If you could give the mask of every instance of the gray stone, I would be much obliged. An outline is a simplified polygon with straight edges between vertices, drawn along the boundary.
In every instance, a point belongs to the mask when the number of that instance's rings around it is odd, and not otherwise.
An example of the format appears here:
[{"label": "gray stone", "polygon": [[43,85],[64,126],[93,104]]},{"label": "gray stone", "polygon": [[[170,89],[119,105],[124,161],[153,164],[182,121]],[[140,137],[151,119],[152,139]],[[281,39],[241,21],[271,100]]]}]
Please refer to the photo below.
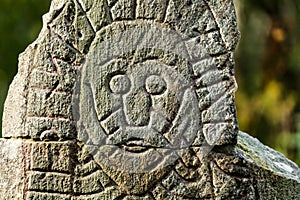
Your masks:
[{"label": "gray stone", "polygon": [[27,161],[23,153],[25,149],[22,140],[10,140],[0,139],[0,158],[2,167],[0,169],[0,177],[1,175],[0,184],[0,192],[2,199],[23,199],[24,195],[25,195],[24,190],[26,179],[25,172],[26,174],[25,166]]},{"label": "gray stone", "polygon": [[300,169],[282,155],[263,145],[257,140],[244,133],[238,131],[234,94],[237,87],[234,75],[233,52],[239,38],[233,0],[203,0],[53,0],[49,13],[43,17],[44,25],[37,40],[26,49],[19,59],[19,71],[10,87],[3,118],[3,135],[5,139],[0,139],[0,160],[2,164],[0,171],[0,199],[47,200],[101,200],[122,199],[126,200],[175,199],[300,199]]},{"label": "gray stone", "polygon": [[244,158],[248,162],[250,167],[256,175],[257,191],[260,196],[260,199],[270,199],[270,197],[275,197],[278,199],[300,199],[300,171],[298,166],[294,163],[286,158],[280,153],[260,143],[257,139],[253,138],[246,133],[240,132],[239,135],[237,149],[237,154]]}]

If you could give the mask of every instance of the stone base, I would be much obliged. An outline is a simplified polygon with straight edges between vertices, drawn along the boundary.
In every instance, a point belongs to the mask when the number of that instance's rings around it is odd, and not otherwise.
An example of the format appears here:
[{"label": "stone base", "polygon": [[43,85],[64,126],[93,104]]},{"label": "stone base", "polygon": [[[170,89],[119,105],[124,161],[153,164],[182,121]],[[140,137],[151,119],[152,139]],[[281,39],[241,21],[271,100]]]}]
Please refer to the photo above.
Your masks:
[{"label": "stone base", "polygon": [[[174,164],[173,169],[165,168],[167,174],[154,186],[144,193],[136,196],[123,190],[123,185],[115,182],[101,167],[97,161],[90,155],[85,147],[73,142],[36,142],[24,140],[0,139],[0,158],[2,166],[0,170],[0,193],[1,199],[9,200],[24,199],[61,199],[65,200],[94,199],[183,199],[187,198],[198,199],[294,199],[300,199],[300,170],[297,165],[274,150],[264,145],[254,138],[239,131],[238,144],[235,148],[216,148],[204,157],[196,154],[202,150],[192,148],[182,153],[180,158]],[[192,157],[193,162],[187,160]],[[138,177],[139,173],[134,175]]]}]

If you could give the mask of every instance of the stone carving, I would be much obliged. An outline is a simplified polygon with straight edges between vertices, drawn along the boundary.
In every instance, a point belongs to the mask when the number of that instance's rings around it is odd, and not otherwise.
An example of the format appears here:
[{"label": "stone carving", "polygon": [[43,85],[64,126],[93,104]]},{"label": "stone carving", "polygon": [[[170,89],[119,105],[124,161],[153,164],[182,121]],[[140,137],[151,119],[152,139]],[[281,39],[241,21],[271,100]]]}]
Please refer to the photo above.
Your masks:
[{"label": "stone carving", "polygon": [[[38,39],[19,57],[19,71],[10,88],[5,107],[3,133],[4,139],[0,140],[0,159],[5,167],[1,168],[0,196],[6,199],[59,199],[66,200],[115,199],[264,199],[281,198],[299,199],[300,179],[300,172],[297,166],[274,151],[267,148],[251,137],[238,131],[234,101],[235,86],[233,52],[239,37],[232,0],[221,1],[215,0],[190,1],[166,0],[53,0],[49,13],[43,17],[44,26]],[[266,154],[272,155],[271,160],[267,159]]]}]

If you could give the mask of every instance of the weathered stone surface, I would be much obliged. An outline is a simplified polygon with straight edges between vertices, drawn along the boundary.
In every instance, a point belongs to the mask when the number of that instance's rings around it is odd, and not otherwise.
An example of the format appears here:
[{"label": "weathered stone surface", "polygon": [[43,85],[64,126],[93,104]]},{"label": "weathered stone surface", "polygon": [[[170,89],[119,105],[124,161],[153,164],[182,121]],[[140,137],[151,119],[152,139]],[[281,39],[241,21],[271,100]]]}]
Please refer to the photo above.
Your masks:
[{"label": "weathered stone surface", "polygon": [[[78,148],[75,143],[67,142],[36,142],[29,140],[25,140],[1,139],[0,152],[0,159],[3,166],[0,170],[1,174],[1,182],[0,189],[1,199],[52,199],[57,196],[62,199],[67,198],[64,196],[70,196],[71,189],[72,191],[74,167],[76,165]],[[53,198],[51,193],[58,193],[53,195]]]},{"label": "weathered stone surface", "polygon": [[250,163],[249,167],[253,170],[256,175],[257,192],[259,195],[260,199],[270,199],[270,197],[275,197],[278,199],[300,199],[300,170],[298,166],[294,163],[289,160],[283,155],[268,147],[260,143],[257,139],[253,138],[245,133],[240,132],[240,137],[238,138],[237,153],[249,163]]},{"label": "weathered stone surface", "polygon": [[25,193],[24,190],[26,179],[25,172],[26,174],[25,165],[26,161],[23,153],[24,147],[22,140],[10,140],[0,139],[0,159],[1,163],[0,174],[1,177],[0,182],[0,195],[2,199],[23,199]]},{"label": "weathered stone surface", "polygon": [[233,51],[239,38],[233,1],[205,0],[196,1],[178,0],[53,0],[49,13],[43,17],[44,26],[37,40],[26,49],[19,59],[19,71],[12,84],[7,98],[3,120],[3,135],[6,139],[0,140],[0,160],[3,166],[0,170],[0,195],[1,199],[98,200],[200,199],[300,199],[300,172],[298,167],[278,153],[263,145],[248,135],[238,132],[234,99],[234,94],[237,87],[234,75]]}]

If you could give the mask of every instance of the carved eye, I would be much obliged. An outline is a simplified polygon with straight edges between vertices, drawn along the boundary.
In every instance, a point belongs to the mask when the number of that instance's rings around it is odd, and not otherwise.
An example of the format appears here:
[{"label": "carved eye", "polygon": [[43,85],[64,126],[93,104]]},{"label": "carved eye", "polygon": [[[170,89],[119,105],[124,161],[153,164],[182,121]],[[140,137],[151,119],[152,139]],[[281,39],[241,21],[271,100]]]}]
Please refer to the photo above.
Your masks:
[{"label": "carved eye", "polygon": [[111,80],[109,84],[112,92],[118,94],[123,94],[127,93],[130,89],[131,84],[130,83],[130,79],[125,75],[115,75]]},{"label": "carved eye", "polygon": [[148,77],[146,81],[146,88],[147,92],[148,92],[153,95],[158,95],[163,93],[166,89],[167,85],[166,83],[160,76],[152,75],[153,76]]}]

